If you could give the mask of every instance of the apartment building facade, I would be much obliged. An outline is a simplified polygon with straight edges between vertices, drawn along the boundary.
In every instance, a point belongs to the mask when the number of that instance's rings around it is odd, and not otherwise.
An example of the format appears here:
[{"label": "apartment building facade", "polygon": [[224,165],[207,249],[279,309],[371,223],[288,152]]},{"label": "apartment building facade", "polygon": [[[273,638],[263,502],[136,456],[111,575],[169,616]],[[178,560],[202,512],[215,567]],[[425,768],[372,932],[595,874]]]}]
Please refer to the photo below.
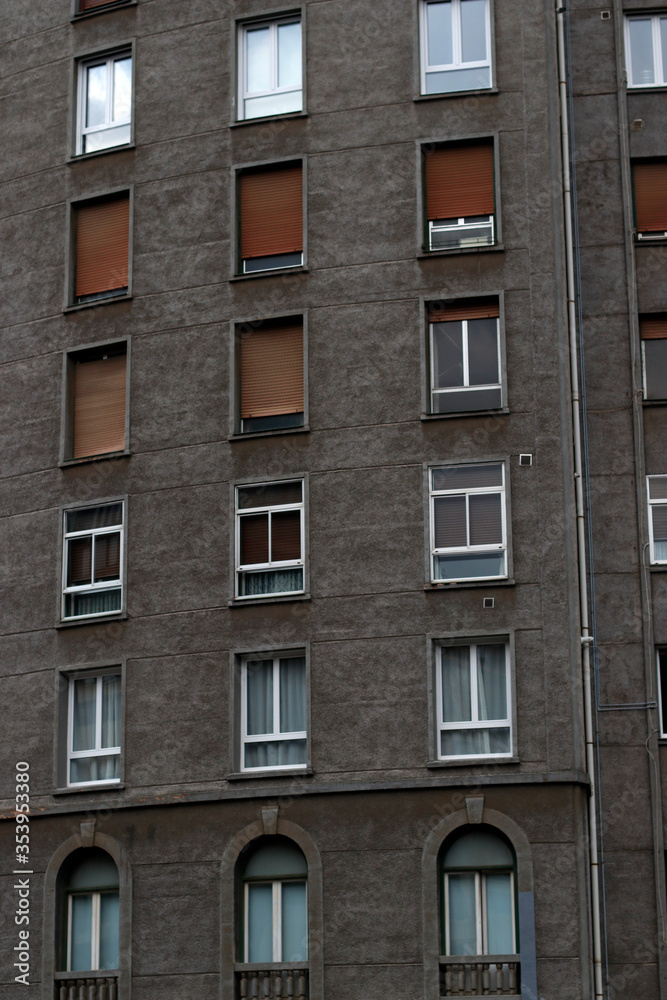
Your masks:
[{"label": "apartment building facade", "polygon": [[[667,20],[654,8],[489,0],[34,0],[1,8],[3,298],[0,304],[3,422],[0,689],[5,718],[1,755],[3,996],[79,1000],[359,996],[662,997],[665,893],[660,758],[664,513],[665,259],[662,36]],[[577,227],[566,226],[570,172]]]}]

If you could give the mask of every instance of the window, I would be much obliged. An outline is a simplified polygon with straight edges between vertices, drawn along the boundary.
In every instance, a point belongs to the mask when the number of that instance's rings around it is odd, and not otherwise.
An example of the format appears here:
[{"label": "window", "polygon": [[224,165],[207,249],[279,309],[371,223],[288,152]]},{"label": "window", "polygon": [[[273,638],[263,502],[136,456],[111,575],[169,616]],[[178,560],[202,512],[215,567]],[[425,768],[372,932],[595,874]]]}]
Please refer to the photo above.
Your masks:
[{"label": "window", "polygon": [[301,163],[240,173],[239,180],[240,253],[243,273],[303,265],[303,225],[302,170]]},{"label": "window", "polygon": [[117,197],[76,204],[74,212],[75,267],[74,300],[77,304],[129,293],[129,256],[130,198],[127,192]]},{"label": "window", "polygon": [[506,557],[506,529],[504,473],[504,463],[484,465],[454,466],[435,468],[430,471],[431,485],[431,530],[432,582],[449,582],[501,578],[507,576]]},{"label": "window", "polygon": [[236,513],[237,529],[236,536],[237,594],[239,598],[296,594],[304,591],[304,524],[303,480],[236,487]]},{"label": "window", "polygon": [[125,51],[79,62],[78,71],[77,129],[76,153],[80,155],[128,144],[131,140],[132,78],[132,57],[130,51]]},{"label": "window", "polygon": [[643,14],[626,18],[625,27],[625,43],[629,86],[633,88],[644,87],[663,86],[667,84],[667,14]]},{"label": "window", "polygon": [[304,424],[304,351],[303,322],[300,317],[261,323],[239,333],[239,364],[240,428],[243,433],[300,427]]},{"label": "window", "polygon": [[491,44],[489,0],[421,0],[421,94],[439,94],[490,88],[492,84],[491,73]]},{"label": "window", "polygon": [[509,845],[494,832],[484,827],[472,831],[464,826],[462,834],[446,845],[441,858],[443,911],[442,918],[442,941],[443,953],[448,956],[486,955],[493,956],[517,956],[515,881],[515,857]]},{"label": "window", "polygon": [[308,962],[307,863],[302,851],[290,840],[281,836],[261,838],[242,866],[243,903],[242,946],[242,961],[249,963],[285,963]]},{"label": "window", "polygon": [[267,658],[254,657],[244,660],[242,667],[242,748],[241,771],[262,769],[288,769],[307,766],[307,724],[306,665],[304,656],[285,655]]},{"label": "window", "polygon": [[493,245],[495,241],[495,210],[493,145],[489,142],[467,145],[449,145],[429,150],[425,155],[426,206],[427,226],[426,248],[430,251],[460,249]]},{"label": "window", "polygon": [[112,858],[100,848],[80,849],[73,854],[64,874],[64,887],[66,946],[61,967],[65,971],[81,972],[119,969],[119,879],[118,870]]},{"label": "window", "polygon": [[667,237],[667,161],[644,161],[633,163],[634,201],[636,235],[638,240],[662,239]]},{"label": "window", "polygon": [[471,302],[439,303],[431,304],[428,310],[430,358],[430,405],[432,413],[451,413],[498,408],[502,406],[502,396],[499,327],[499,308],[497,299],[485,299]]},{"label": "window", "polygon": [[644,316],[640,321],[640,327],[642,342],[644,393],[644,398],[648,400],[667,400],[667,315]]},{"label": "window", "polygon": [[122,609],[123,555],[123,501],[97,506],[64,511],[63,594],[63,619],[91,618],[116,613]]},{"label": "window", "polygon": [[302,111],[302,54],[301,25],[299,16],[292,16],[284,19],[247,24],[240,27],[238,60],[239,74],[239,119],[248,119]]},{"label": "window", "polygon": [[121,452],[126,449],[127,389],[127,341],[68,353],[66,374],[67,384],[67,402],[65,418],[65,439],[64,458],[68,460]]},{"label": "window", "polygon": [[512,752],[509,663],[507,643],[490,641],[463,645],[442,645],[438,647],[436,659],[436,684],[438,740],[437,754],[440,759],[472,757],[497,757],[510,756]]},{"label": "window", "polygon": [[660,711],[660,734],[663,739],[667,736],[667,650],[661,649],[657,653],[658,684]]},{"label": "window", "polygon": [[667,564],[667,475],[647,477],[649,508],[650,559],[653,564]]},{"label": "window", "polygon": [[114,784],[120,780],[121,728],[121,673],[105,673],[101,675],[72,677],[69,682],[68,705],[68,785],[73,786],[95,783]]},{"label": "window", "polygon": [[129,0],[79,0],[78,7],[78,13],[85,13],[97,9],[97,8],[113,6],[122,6],[129,2]]}]

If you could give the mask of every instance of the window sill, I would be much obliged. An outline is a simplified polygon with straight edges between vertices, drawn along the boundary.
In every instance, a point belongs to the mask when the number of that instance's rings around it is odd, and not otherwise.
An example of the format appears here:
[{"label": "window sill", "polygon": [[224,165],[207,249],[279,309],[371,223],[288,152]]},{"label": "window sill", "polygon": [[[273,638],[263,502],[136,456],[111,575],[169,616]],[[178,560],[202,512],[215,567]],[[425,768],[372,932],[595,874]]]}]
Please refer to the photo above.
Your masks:
[{"label": "window sill", "polygon": [[636,92],[643,93],[663,93],[667,88],[667,84],[659,85],[650,85],[645,87],[638,85],[632,85],[628,82],[627,87],[628,93]]},{"label": "window sill", "polygon": [[131,7],[137,5],[138,0],[115,0],[111,0],[108,4],[104,6],[87,11],[83,11],[70,18],[70,23],[75,23],[93,16],[121,8],[126,7]]},{"label": "window sill", "polygon": [[665,399],[643,399],[642,402],[643,406],[647,408],[657,407],[661,407],[667,405],[667,398]]},{"label": "window sill", "polygon": [[241,598],[235,598],[227,602],[229,607],[257,606],[258,605],[300,601],[310,601],[312,596],[308,593],[302,594],[284,595],[273,597],[269,595],[255,597]]},{"label": "window sill", "polygon": [[114,622],[128,619],[128,612],[116,612],[103,617],[92,617],[83,619],[79,618],[75,619],[62,620],[57,622],[54,627],[57,629],[61,629],[79,626],[94,625],[102,625],[108,622]]},{"label": "window sill", "polygon": [[458,589],[489,587],[508,586],[515,586],[516,582],[513,578],[496,580],[490,579],[484,579],[446,583],[426,583],[423,588],[424,592]]},{"label": "window sill", "polygon": [[634,235],[634,242],[635,248],[643,247],[650,248],[657,246],[667,246],[667,237],[660,237],[643,239],[639,239],[636,233]]},{"label": "window sill", "polygon": [[243,274],[235,274],[230,277],[230,282],[235,282],[264,277],[269,276],[277,276],[286,274],[307,273],[309,269],[307,265],[301,265],[292,267],[267,269],[267,270],[251,272]]},{"label": "window sill", "polygon": [[654,573],[667,572],[667,564],[653,564],[649,566],[650,572]]},{"label": "window sill", "polygon": [[487,765],[493,765],[516,764],[520,763],[520,759],[516,756],[508,757],[484,756],[480,756],[462,759],[440,760],[429,760],[426,766],[431,769],[472,766]]},{"label": "window sill", "polygon": [[76,466],[111,459],[129,457],[131,453],[128,450],[120,451],[85,457],[63,460],[58,463],[60,468],[66,468],[72,466]]},{"label": "window sill", "polygon": [[285,970],[309,970],[309,962],[307,961],[279,962],[251,963],[235,963],[234,968],[235,972],[241,972],[245,971],[249,972],[253,971],[276,970],[274,971]]},{"label": "window sill", "polygon": [[238,120],[231,121],[228,128],[234,128],[265,123],[272,123],[278,121],[285,121],[293,119],[307,118],[309,113],[305,110],[297,112],[292,112],[283,114]]},{"label": "window sill", "polygon": [[130,301],[134,298],[131,293],[115,296],[111,296],[94,300],[89,302],[84,302],[66,306],[62,310],[64,314],[74,313],[82,310],[92,308]]},{"label": "window sill", "polygon": [[246,432],[248,433],[237,432],[229,436],[228,441],[233,442],[250,439],[270,437],[278,435],[282,435],[298,433],[305,433],[311,431],[307,424],[300,427],[286,428],[280,428],[264,431]]},{"label": "window sill", "polygon": [[487,253],[491,252],[504,252],[505,248],[503,244],[490,245],[474,247],[460,248],[461,247],[440,250],[426,251],[421,251],[416,254],[416,259],[421,260],[425,260],[430,258],[447,257],[454,255]]},{"label": "window sill", "polygon": [[125,144],[106,148],[81,154],[70,155],[66,163],[70,164],[120,152],[136,149],[136,144],[133,142]]},{"label": "window sill", "polygon": [[259,770],[251,772],[235,772],[228,774],[226,780],[233,781],[252,780],[270,778],[275,778],[288,779],[294,777],[311,777],[314,773],[312,767],[303,767],[290,770],[277,771],[275,770]]},{"label": "window sill", "polygon": [[89,786],[83,787],[58,787],[52,791],[52,795],[59,796],[74,794],[97,794],[105,792],[111,792],[125,789],[125,782],[118,782],[114,784],[100,784],[91,782]]},{"label": "window sill", "polygon": [[427,422],[460,417],[477,416],[486,416],[509,415],[510,411],[508,407],[503,407],[495,409],[459,411],[447,413],[429,414],[422,413],[419,419],[423,422]]},{"label": "window sill", "polygon": [[498,94],[500,89],[496,86],[467,91],[457,91],[429,94],[422,94],[416,95],[413,99],[416,103],[447,98],[478,96],[492,94]]}]

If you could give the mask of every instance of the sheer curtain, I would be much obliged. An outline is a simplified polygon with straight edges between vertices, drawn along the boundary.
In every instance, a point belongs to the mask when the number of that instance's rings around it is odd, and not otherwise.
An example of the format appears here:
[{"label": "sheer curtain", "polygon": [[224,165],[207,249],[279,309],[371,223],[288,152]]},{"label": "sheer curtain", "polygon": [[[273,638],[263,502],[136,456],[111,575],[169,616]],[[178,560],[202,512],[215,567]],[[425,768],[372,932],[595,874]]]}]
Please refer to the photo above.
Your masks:
[{"label": "sheer curtain", "polygon": [[[442,720],[446,723],[471,721],[471,692],[470,647],[441,647],[442,679]],[[441,735],[441,751],[443,755],[463,755],[473,752],[470,747],[471,730],[444,730]]]},{"label": "sheer curtain", "polygon": [[297,592],[303,590],[303,570],[299,568],[282,570],[272,570],[261,572],[245,572],[241,574],[241,596],[258,596],[263,594],[286,593]]}]

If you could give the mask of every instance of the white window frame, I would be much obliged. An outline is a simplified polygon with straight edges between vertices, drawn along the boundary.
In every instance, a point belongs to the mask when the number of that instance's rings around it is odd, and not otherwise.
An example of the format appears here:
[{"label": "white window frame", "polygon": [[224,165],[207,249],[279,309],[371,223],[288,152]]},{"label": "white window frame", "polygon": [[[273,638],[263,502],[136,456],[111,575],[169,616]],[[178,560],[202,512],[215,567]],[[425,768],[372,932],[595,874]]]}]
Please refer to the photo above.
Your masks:
[{"label": "white window frame", "polygon": [[[440,388],[435,388],[435,358],[434,335],[433,327],[441,322],[446,323],[451,321],[429,322],[430,381],[430,412],[434,414],[442,412],[435,409],[434,405],[435,397],[448,394],[459,393],[465,390],[472,394],[476,392],[492,389],[499,389],[501,394],[500,408],[503,404],[502,367],[502,362],[500,346],[500,322],[499,317],[487,317],[495,318],[496,326],[498,377],[498,383],[469,385],[469,359],[468,320],[452,321],[462,323],[462,345],[463,383],[459,386]],[[452,411],[464,413],[467,411]]]},{"label": "white window frame", "polygon": [[[660,33],[660,19],[667,19],[667,12],[657,13],[642,13],[638,11],[633,14],[627,14],[625,18],[624,35],[628,85],[628,89],[650,89],[667,86],[667,66],[663,66],[662,49]],[[632,79],[633,73],[631,62],[630,23],[639,20],[651,20],[653,56],[655,73],[655,81],[647,84],[634,83]]]},{"label": "white window frame", "polygon": [[[478,246],[494,246],[496,241],[494,214],[480,217],[460,217],[455,220],[447,220],[447,224],[443,224],[443,220],[429,220],[429,251],[455,250]],[[460,237],[458,243],[448,247],[434,246],[434,235],[438,232],[458,233]],[[483,231],[490,229],[491,233],[489,240],[483,235]],[[470,221],[474,219],[479,221]]]},{"label": "white window frame", "polygon": [[[497,642],[490,636],[489,639],[473,643],[464,641],[438,645],[436,657],[436,707],[437,733],[436,759],[441,760],[465,760],[474,758],[505,759],[513,757],[512,692],[510,661],[510,650],[508,642]],[[477,664],[477,645],[502,645],[504,649],[507,716],[505,719],[481,720],[474,717],[478,715]],[[470,650],[469,667],[471,678],[471,721],[444,722],[443,717],[442,651],[457,646],[465,646]],[[510,749],[505,753],[480,753],[443,755],[441,751],[441,733],[447,731],[475,730],[480,731],[489,730],[507,727],[510,732]]]},{"label": "white window frame", "polygon": [[[75,621],[93,619],[120,614],[123,608],[124,598],[124,562],[125,504],[122,499],[83,507],[71,507],[63,510],[62,593],[61,613],[63,621]],[[78,538],[94,537],[113,533],[120,533],[119,562],[119,577],[95,583],[95,541],[91,547],[91,584],[67,586],[68,562],[68,541]],[[110,611],[104,611],[83,615],[66,615],[66,598],[68,594],[90,594],[110,590],[120,590],[120,608]],[[67,515],[74,512],[117,504],[121,506],[121,523],[106,527],[88,529],[75,532],[67,532]]]},{"label": "white window frame", "polygon": [[477,955],[488,955],[488,917],[487,913],[485,883],[487,875],[502,874],[510,874],[510,887],[512,903],[512,937],[514,950],[512,954],[516,954],[516,925],[514,871],[510,868],[503,868],[478,870],[472,869],[450,870],[444,871],[445,931],[447,957],[451,956],[450,937],[449,877],[449,875],[474,875],[475,880],[476,935]]},{"label": "white window frame", "polygon": [[[83,782],[74,782],[70,780],[71,770],[71,762],[75,760],[95,758],[106,756],[117,756],[120,764],[121,746],[103,748],[101,744],[102,736],[102,713],[103,679],[107,677],[118,677],[121,681],[121,718],[122,716],[122,671],[115,670],[93,675],[78,674],[69,678],[68,702],[67,743],[67,787],[85,787],[89,785],[116,785],[120,783],[120,777],[112,779],[95,779]],[[76,682],[88,679],[96,679],[95,736],[95,748],[81,751],[73,751],[74,723],[74,692]]]},{"label": "white window frame", "polygon": [[[235,539],[235,556],[236,570],[235,599],[247,601],[305,593],[305,560],[304,556],[305,542],[305,483],[303,479],[291,479],[265,483],[245,483],[235,487],[235,508],[236,512]],[[294,560],[273,561],[257,564],[241,564],[241,518],[248,515],[268,514],[268,552],[271,553],[272,534],[271,513],[300,510],[301,558]],[[301,590],[274,592],[250,595],[240,595],[241,573],[266,571],[302,568],[302,585]],[[301,502],[294,503],[243,508],[239,508],[239,492],[248,487],[267,486],[274,486],[298,481],[301,486]]]},{"label": "white window frame", "polygon": [[[484,487],[443,490],[433,490],[433,474],[441,469],[466,467],[467,463],[449,467],[440,465],[429,468],[430,576],[432,583],[448,584],[462,582],[502,579],[506,579],[509,571],[508,562],[506,491],[506,470],[504,461],[484,463],[482,464],[500,466],[502,473],[502,485],[493,487]],[[469,497],[475,495],[496,493],[501,495],[501,508],[502,542],[493,544],[471,545],[469,541],[466,545],[448,548],[435,548],[435,499],[440,497],[455,496],[466,496],[466,533],[469,540],[470,530]],[[492,553],[504,552],[505,572],[494,576],[470,576],[442,579],[435,576],[435,557],[441,555],[472,554],[485,552]]]},{"label": "white window frame", "polygon": [[449,0],[452,5],[452,22],[453,62],[449,64],[438,64],[432,66],[428,64],[428,45],[427,6],[432,3],[446,2],[444,0],[420,0],[420,67],[421,95],[434,96],[439,93],[454,94],[467,93],[467,90],[428,93],[426,87],[426,77],[431,74],[466,69],[489,68],[490,80],[488,88],[472,88],[476,89],[492,89],[493,85],[491,43],[491,29],[490,0],[485,0],[486,44],[488,58],[485,60],[462,62],[461,15],[461,0]]},{"label": "white window frame", "polygon": [[[305,885],[306,931],[308,935],[308,877],[275,879],[266,878],[250,879],[244,882],[244,962],[249,962],[249,886],[272,885],[272,935],[273,963],[282,962],[282,887],[284,883]],[[299,964],[308,968],[308,957]],[[309,955],[309,941],[306,937],[306,954]],[[300,963],[292,963],[296,966]]]},{"label": "white window frame", "polygon": [[[114,128],[129,126],[131,131],[134,90],[134,57],[131,47],[95,57],[81,59],[78,63],[76,132],[76,155],[84,155],[84,137]],[[86,119],[86,92],[87,70],[100,65],[106,65],[107,83],[107,100],[105,124],[87,127],[85,123]],[[131,76],[130,112],[127,118],[116,121],[112,121],[113,107],[113,63],[128,58],[132,61]],[[127,143],[115,144],[92,152],[103,152],[122,148],[132,142],[132,134],[130,130],[130,138]]]},{"label": "white window frame", "polygon": [[[273,117],[273,114],[247,117],[245,113],[245,101],[249,99],[278,96],[284,94],[301,93],[301,107],[298,111],[288,112],[278,112],[274,114],[297,114],[303,112],[303,39],[301,55],[301,87],[278,87],[278,30],[280,26],[299,23],[303,32],[302,17],[297,13],[290,16],[253,22],[241,23],[238,27],[238,120],[253,121]],[[247,35],[250,31],[269,27],[269,42],[271,57],[271,88],[266,91],[246,91],[247,69]]]},{"label": "white window frame", "polygon": [[663,559],[657,559],[655,553],[653,519],[653,508],[661,506],[667,506],[667,497],[663,499],[651,499],[651,480],[663,479],[667,484],[667,475],[653,475],[647,477],[648,524],[650,548],[650,562],[654,565],[667,565],[667,558]]},{"label": "white window frame", "polygon": [[[307,765],[307,760],[301,763],[284,765],[262,765],[258,767],[245,767],[245,749],[248,744],[255,744],[265,742],[292,742],[296,740],[306,740],[306,757],[307,755],[307,731],[288,732],[284,733],[280,731],[280,660],[290,657],[285,654],[273,657],[257,655],[244,657],[242,663],[241,726],[241,750],[240,771],[250,773],[269,770],[274,771],[284,771],[303,770]],[[248,662],[272,662],[273,668],[273,730],[270,734],[248,735],[247,730],[247,688]],[[304,692],[306,683],[306,658],[303,652],[296,655],[304,659]]]},{"label": "white window frame", "polygon": [[[89,970],[75,970],[75,976],[84,975],[86,971],[99,971],[99,959],[101,926],[100,925],[101,896],[106,893],[96,890],[84,890],[80,892],[68,892],[67,935],[67,972],[72,971],[72,900],[74,896],[92,896],[91,919],[91,965]],[[109,890],[109,894],[113,893],[119,896],[119,889]],[[110,974],[115,970],[108,970]]]}]

